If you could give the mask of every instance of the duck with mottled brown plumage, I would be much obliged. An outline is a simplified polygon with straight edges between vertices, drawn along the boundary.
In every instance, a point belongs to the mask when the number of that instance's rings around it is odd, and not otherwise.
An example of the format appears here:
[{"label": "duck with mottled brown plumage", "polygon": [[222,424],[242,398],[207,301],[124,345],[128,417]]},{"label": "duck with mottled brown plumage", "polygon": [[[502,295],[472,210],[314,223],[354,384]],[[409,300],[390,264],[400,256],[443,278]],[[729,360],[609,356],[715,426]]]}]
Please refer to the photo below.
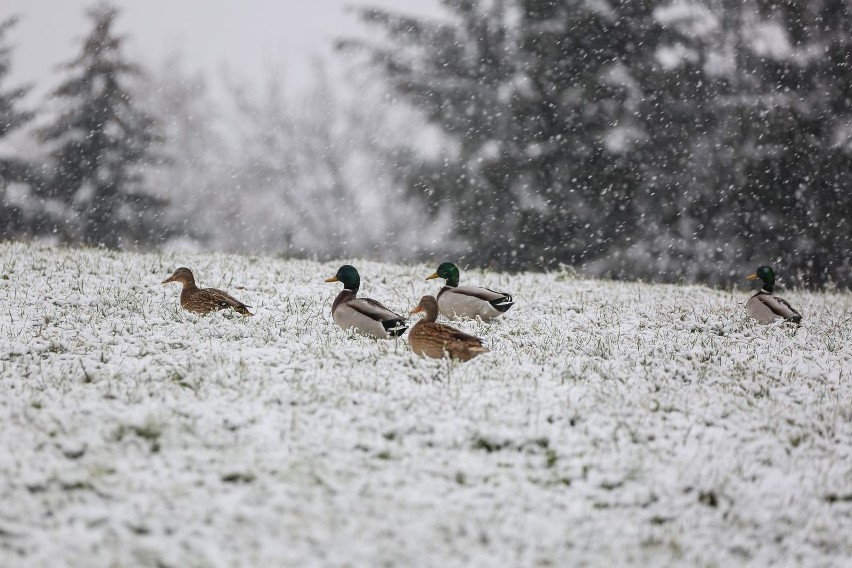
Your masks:
[{"label": "duck with mottled brown plumage", "polygon": [[250,316],[254,315],[247,309],[250,307],[221,290],[210,288],[197,288],[193,274],[187,267],[180,267],[168,278],[161,283],[166,284],[174,281],[182,284],[182,290],[180,298],[181,305],[185,310],[201,314],[205,314],[215,311],[231,308],[244,316]]},{"label": "duck with mottled brown plumage", "polygon": [[411,310],[411,314],[423,312],[425,316],[413,326],[409,332],[408,339],[413,351],[418,355],[436,358],[448,357],[462,361],[466,361],[490,350],[483,346],[481,339],[465,332],[443,324],[436,323],[438,312],[438,302],[435,297],[427,295],[422,297],[418,305]]}]

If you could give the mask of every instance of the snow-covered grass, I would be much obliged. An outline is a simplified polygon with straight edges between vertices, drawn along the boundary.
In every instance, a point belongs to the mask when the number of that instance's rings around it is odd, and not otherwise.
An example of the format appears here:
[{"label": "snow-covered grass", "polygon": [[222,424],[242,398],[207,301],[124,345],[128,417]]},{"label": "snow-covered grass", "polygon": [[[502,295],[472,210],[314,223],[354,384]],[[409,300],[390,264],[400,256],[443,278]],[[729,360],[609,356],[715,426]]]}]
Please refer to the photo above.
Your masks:
[{"label": "snow-covered grass", "polygon": [[[502,320],[456,324],[485,338],[493,352],[463,364],[416,358],[404,340],[378,341],[345,333],[331,323],[329,307],[340,286],[323,282],[341,264],[221,255],[135,254],[4,244],[0,254],[0,566],[568,566],[667,565],[702,566],[839,566],[852,556],[852,295],[785,291],[784,296],[806,316],[803,328],[754,325],[744,313],[748,292],[583,280],[564,273],[510,275],[467,271],[462,279],[513,292],[518,304]],[[405,312],[439,285],[423,280],[435,268],[357,261],[364,294]],[[202,318],[179,310],[178,287],[158,284],[181,264],[193,268],[200,285],[224,288],[256,308],[253,319],[221,313]]]}]

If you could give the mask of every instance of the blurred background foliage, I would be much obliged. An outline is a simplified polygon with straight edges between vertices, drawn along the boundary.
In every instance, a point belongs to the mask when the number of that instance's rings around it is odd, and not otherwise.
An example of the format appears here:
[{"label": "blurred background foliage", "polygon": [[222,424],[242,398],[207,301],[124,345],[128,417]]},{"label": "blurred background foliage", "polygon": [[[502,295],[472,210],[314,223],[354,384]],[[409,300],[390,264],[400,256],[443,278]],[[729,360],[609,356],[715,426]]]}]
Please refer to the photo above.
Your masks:
[{"label": "blurred background foliage", "polygon": [[848,287],[852,274],[852,196],[852,7],[842,0],[696,0],[611,2],[571,0],[444,0],[443,17],[430,18],[359,7],[357,17],[371,34],[338,39],[339,57],[349,65],[345,78],[333,78],[318,59],[312,88],[300,98],[284,93],[282,74],[272,68],[265,86],[254,90],[232,79],[225,108],[210,96],[207,78],[187,71],[179,54],[148,71],[127,60],[112,27],[117,11],[103,3],[89,11],[92,27],[77,56],[63,68],[52,98],[37,110],[24,108],[26,87],[5,85],[14,54],[7,39],[14,19],[0,27],[0,225],[4,239],[37,239],[121,248],[177,247],[337,258],[369,256],[391,260],[452,259],[467,265],[516,270],[568,267],[603,277],[720,284],[737,281],[759,264],[774,264],[789,285]]}]

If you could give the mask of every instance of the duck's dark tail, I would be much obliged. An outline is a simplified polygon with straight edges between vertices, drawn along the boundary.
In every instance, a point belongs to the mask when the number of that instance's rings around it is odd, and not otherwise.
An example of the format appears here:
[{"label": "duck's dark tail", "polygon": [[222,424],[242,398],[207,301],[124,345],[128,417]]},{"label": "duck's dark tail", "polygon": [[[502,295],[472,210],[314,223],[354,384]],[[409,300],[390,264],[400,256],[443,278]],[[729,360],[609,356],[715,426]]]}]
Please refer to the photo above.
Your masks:
[{"label": "duck's dark tail", "polygon": [[239,305],[234,307],[235,311],[239,313],[245,317],[251,316],[255,315],[248,310],[249,306],[242,304]]},{"label": "duck's dark tail", "polygon": [[495,309],[501,312],[507,312],[514,304],[512,296],[506,293],[503,297],[492,301],[490,303]]},{"label": "duck's dark tail", "polygon": [[405,318],[398,318],[394,319],[390,319],[382,321],[382,324],[386,332],[392,337],[397,337],[403,334],[408,328]]}]

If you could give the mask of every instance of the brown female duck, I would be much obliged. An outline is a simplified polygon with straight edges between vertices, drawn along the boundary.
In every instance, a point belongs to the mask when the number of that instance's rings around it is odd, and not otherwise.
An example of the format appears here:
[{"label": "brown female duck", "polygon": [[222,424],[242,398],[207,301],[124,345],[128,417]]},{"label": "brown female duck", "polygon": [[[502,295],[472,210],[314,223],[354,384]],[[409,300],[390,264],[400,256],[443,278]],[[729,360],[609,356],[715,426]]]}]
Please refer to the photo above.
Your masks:
[{"label": "brown female duck", "polygon": [[252,316],[248,309],[250,307],[239,301],[223,291],[211,288],[197,288],[193,274],[187,267],[180,267],[168,278],[161,283],[180,282],[183,288],[180,296],[181,306],[188,311],[204,314],[223,309],[232,308],[244,316]]},{"label": "brown female duck", "polygon": [[462,361],[466,361],[489,350],[483,346],[481,339],[449,326],[442,324],[436,323],[438,312],[438,302],[435,297],[427,295],[422,297],[418,305],[411,310],[411,314],[424,312],[425,316],[412,327],[409,333],[408,338],[413,351],[418,355],[436,358],[441,358],[445,356]]}]

